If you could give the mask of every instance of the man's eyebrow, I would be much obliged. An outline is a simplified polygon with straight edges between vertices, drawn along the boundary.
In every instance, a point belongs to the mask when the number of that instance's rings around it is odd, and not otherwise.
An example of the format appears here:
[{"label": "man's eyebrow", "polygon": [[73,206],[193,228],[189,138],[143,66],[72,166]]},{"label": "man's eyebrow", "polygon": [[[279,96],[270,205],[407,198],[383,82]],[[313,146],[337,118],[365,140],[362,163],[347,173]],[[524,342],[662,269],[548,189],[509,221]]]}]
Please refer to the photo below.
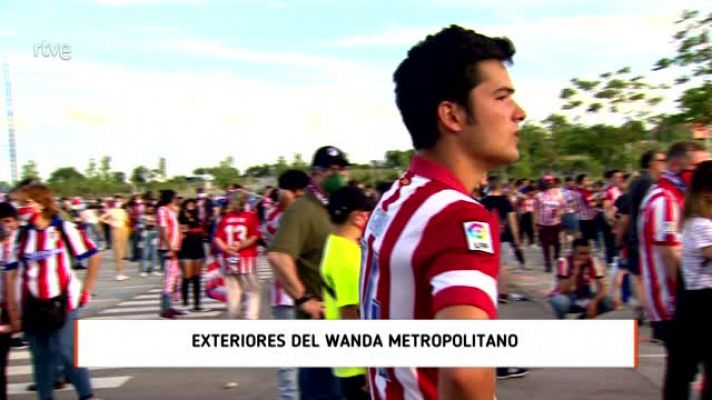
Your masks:
[{"label": "man's eyebrow", "polygon": [[501,87],[494,91],[495,96],[496,95],[503,94],[510,94],[510,95],[515,93],[515,89],[511,87]]}]

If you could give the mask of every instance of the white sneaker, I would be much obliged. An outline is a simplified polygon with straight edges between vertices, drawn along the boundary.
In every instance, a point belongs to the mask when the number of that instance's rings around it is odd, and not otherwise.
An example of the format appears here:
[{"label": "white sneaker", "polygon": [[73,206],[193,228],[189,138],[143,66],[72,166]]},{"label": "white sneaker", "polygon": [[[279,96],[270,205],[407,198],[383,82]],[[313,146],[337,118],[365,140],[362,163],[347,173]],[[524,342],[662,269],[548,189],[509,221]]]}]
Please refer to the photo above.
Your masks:
[{"label": "white sneaker", "polygon": [[154,271],[152,274],[155,276],[161,276],[164,274],[159,271]]},{"label": "white sneaker", "polygon": [[145,272],[141,272],[140,275],[140,277],[144,278],[148,277],[148,274]]},{"label": "white sneaker", "polygon": [[129,279],[129,277],[125,275],[121,274],[119,276],[118,274],[115,278],[116,281],[123,281]]}]

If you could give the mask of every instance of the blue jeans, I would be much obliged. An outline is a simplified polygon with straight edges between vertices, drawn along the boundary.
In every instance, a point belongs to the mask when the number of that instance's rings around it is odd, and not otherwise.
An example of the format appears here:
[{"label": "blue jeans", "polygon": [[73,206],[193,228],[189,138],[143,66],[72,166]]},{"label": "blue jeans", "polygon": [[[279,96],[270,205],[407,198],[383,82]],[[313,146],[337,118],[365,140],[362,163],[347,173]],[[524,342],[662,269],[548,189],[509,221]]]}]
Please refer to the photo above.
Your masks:
[{"label": "blue jeans", "polygon": [[300,400],[342,400],[341,391],[338,380],[333,374],[331,368],[300,368],[298,373],[300,393]]},{"label": "blue jeans", "polygon": [[[297,368],[289,367],[277,369],[277,379],[278,389],[280,394],[279,399],[282,400],[298,400],[299,389],[297,383]],[[295,319],[295,308],[292,306],[277,306],[272,308],[272,312],[275,319],[280,320],[291,320]]]},{"label": "blue jeans", "polygon": [[153,271],[157,256],[158,256],[157,248],[156,244],[158,236],[158,231],[154,230],[143,230],[142,235],[141,264],[140,263],[141,272],[149,273]]},{"label": "blue jeans", "polygon": [[[550,300],[552,308],[557,319],[565,319],[567,313],[582,313],[579,317],[581,319],[587,318],[586,309],[576,304],[577,297],[573,294],[555,294]],[[607,296],[602,298],[598,305],[598,313],[596,316],[609,312],[613,310],[613,301]]]},{"label": "blue jeans", "polygon": [[35,381],[39,400],[46,400],[54,398],[52,394],[56,377],[58,363],[63,364],[65,374],[68,379],[75,387],[80,399],[86,399],[94,396],[90,381],[89,373],[87,368],[74,368],[74,321],[77,317],[78,309],[68,314],[63,328],[50,333],[28,332],[24,335],[29,344],[32,360]]}]

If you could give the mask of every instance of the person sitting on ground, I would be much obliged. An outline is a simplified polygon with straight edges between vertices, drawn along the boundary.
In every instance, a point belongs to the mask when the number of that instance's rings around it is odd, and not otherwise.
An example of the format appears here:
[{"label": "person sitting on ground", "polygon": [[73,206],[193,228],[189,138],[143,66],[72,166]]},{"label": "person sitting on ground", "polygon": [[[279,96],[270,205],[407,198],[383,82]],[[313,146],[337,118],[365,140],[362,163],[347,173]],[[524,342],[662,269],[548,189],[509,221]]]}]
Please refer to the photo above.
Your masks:
[{"label": "person sitting on ground", "polygon": [[[578,319],[594,318],[613,309],[612,300],[607,296],[607,292],[604,269],[596,258],[592,256],[591,248],[587,240],[577,238],[573,243],[572,255],[558,259],[557,272],[557,284],[550,301],[555,315],[558,319],[565,319],[567,313],[581,313]],[[596,286],[595,292],[591,289],[594,282]]]}]

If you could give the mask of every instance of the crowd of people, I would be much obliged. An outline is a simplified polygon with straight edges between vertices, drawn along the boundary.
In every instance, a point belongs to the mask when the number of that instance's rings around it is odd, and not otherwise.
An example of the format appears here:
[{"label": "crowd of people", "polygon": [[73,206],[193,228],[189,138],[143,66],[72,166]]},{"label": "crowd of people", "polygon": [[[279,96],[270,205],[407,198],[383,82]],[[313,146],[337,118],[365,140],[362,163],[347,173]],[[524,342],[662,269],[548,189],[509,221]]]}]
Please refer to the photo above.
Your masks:
[{"label": "crowd of people", "polygon": [[[585,173],[561,178],[552,173],[537,179],[503,180],[486,172],[517,160],[517,132],[526,115],[512,97],[513,87],[504,65],[515,54],[511,42],[452,26],[416,45],[394,74],[397,104],[418,153],[398,180],[368,188],[348,178],[349,163],[343,150],[327,145],[315,151],[309,171],[287,170],[278,177],[277,186],[264,188],[259,194],[235,184],[216,197],[199,188],[194,197],[181,197],[174,191],[88,201],[77,198],[56,200],[48,188],[36,182],[21,182],[6,202],[0,203],[0,220],[3,230],[3,298],[0,352],[4,374],[12,334],[23,330],[31,352],[38,399],[50,399],[60,374],[74,385],[81,399],[94,398],[87,370],[74,367],[73,322],[82,306],[90,301],[99,266],[98,250],[113,250],[116,282],[127,280],[125,260],[136,262],[140,277],[163,276],[160,317],[172,320],[189,312],[205,312],[200,300],[205,295],[227,303],[226,318],[259,319],[262,292],[257,275],[257,257],[265,255],[276,276],[266,289],[274,319],[497,319],[498,306],[519,298],[508,290],[507,271],[533,268],[524,253],[525,246],[542,249],[543,273],[551,273],[555,284],[549,300],[554,318],[592,318],[620,307],[627,299],[621,287],[629,281],[638,320],[649,319],[656,339],[664,343],[667,353],[664,399],[688,399],[690,383],[703,363],[707,383],[711,369],[710,330],[703,317],[712,299],[712,165],[707,149],[696,141],[677,142],[665,150],[650,150],[641,157],[640,172],[610,170],[598,182]],[[279,368],[276,375],[281,399],[492,399],[497,378],[521,377],[529,372],[524,368],[352,368]],[[712,399],[710,385],[704,385],[703,398]],[[84,279],[78,279],[75,269],[87,269]]]}]

